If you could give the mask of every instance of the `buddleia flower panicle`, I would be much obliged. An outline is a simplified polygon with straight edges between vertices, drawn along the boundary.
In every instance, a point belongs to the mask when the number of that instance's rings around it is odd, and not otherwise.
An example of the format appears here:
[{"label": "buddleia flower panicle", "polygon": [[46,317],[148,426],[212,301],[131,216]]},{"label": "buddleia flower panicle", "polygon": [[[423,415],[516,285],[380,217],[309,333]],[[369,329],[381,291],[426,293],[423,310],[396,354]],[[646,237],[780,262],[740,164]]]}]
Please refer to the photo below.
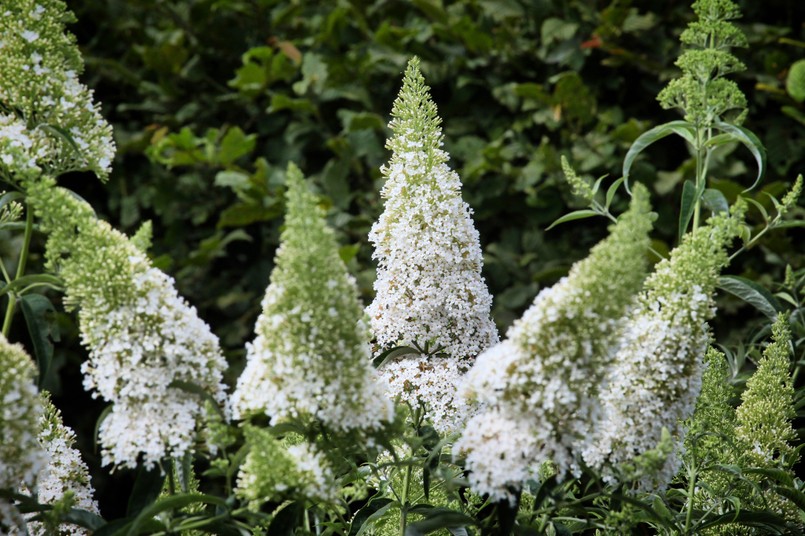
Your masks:
[{"label": "buddleia flower panicle", "polygon": [[[37,477],[48,462],[48,455],[37,440],[38,419],[42,412],[42,406],[35,383],[36,369],[32,360],[21,346],[9,343],[4,336],[0,334],[0,412],[0,490],[18,491],[21,485],[30,489],[34,487]],[[23,524],[23,520],[13,504],[0,496],[0,533],[6,533]]]},{"label": "buddleia flower panicle", "polygon": [[[99,514],[98,502],[93,497],[94,491],[91,485],[88,469],[74,445],[76,438],[75,433],[63,424],[60,412],[51,402],[47,396],[43,394],[42,399],[44,410],[39,420],[39,441],[49,455],[49,461],[40,473],[35,490],[35,499],[41,504],[53,505],[69,496],[70,507]],[[37,521],[29,521],[27,527],[29,533],[34,536],[81,536],[91,534],[87,529],[68,523],[61,524],[56,531]]]},{"label": "buddleia flower panicle", "polygon": [[282,498],[294,498],[315,501],[334,502],[339,494],[332,468],[325,454],[299,436],[290,434],[280,441],[268,430],[246,424],[244,431],[250,450],[238,474],[235,493],[246,500],[254,508],[258,508],[260,504]]},{"label": "buddleia flower panicle", "polygon": [[70,171],[88,169],[93,171],[102,179],[107,179],[115,149],[111,127],[102,117],[91,90],[78,81],[83,65],[74,37],[65,30],[65,24],[75,20],[61,0],[12,0],[3,3],[0,14],[0,98],[0,176],[19,179],[31,178],[40,173],[56,175]]},{"label": "buddleia flower panicle", "polygon": [[[702,381],[702,392],[697,402],[686,440],[685,459],[699,466],[699,485],[696,490],[695,503],[699,508],[718,508],[726,495],[738,498],[743,509],[773,512],[802,527],[799,509],[784,496],[771,489],[764,470],[787,472],[794,478],[793,468],[799,459],[798,450],[793,447],[797,438],[792,422],[796,415],[794,400],[795,394],[790,371],[790,354],[791,332],[785,315],[780,314],[772,326],[772,342],[765,349],[755,372],[747,382],[737,410],[728,403],[733,394],[728,382],[727,363],[722,353],[711,349],[707,356],[707,366]],[[739,524],[730,523],[709,528],[704,534],[729,536],[743,534],[757,534],[753,529]],[[745,472],[739,480],[734,474],[717,469],[707,470],[715,464],[737,466],[742,468],[762,471]]]},{"label": "buddleia flower panicle", "polygon": [[369,336],[356,285],[339,256],[337,243],[312,192],[308,189],[298,168],[290,165],[287,174],[287,216],[269,285],[262,302],[263,308],[255,329],[257,337],[247,348],[247,365],[238,382],[233,398],[235,417],[240,418],[255,414],[265,414],[275,423],[298,418],[318,418],[329,430],[378,430],[395,416],[371,367]]},{"label": "buddleia flower panicle", "polygon": [[683,458],[691,465],[698,466],[704,464],[724,461],[734,442],[735,411],[730,402],[735,393],[729,382],[729,368],[724,353],[710,346],[705,356],[701,390],[696,402],[694,412],[686,424],[687,432],[685,436]]},{"label": "buddleia flower panicle", "polygon": [[[795,447],[798,436],[792,424],[796,417],[795,392],[791,375],[791,332],[786,315],[780,314],[772,326],[772,341],[765,349],[755,372],[747,382],[736,415],[735,436],[740,466],[787,471],[793,477],[793,468],[799,459],[799,450]],[[802,526],[798,508],[784,497],[775,493],[765,493],[761,497],[753,487],[750,495],[744,499],[758,509],[769,509]]]},{"label": "buddleia flower panicle", "polygon": [[422,402],[428,406],[435,426],[446,430],[460,422],[452,398],[456,383],[478,354],[498,341],[497,331],[490,317],[492,299],[481,275],[482,259],[478,233],[471,219],[472,209],[462,200],[460,178],[446,165],[449,157],[441,148],[443,138],[436,109],[419,69],[419,60],[413,57],[408,64],[400,93],[393,106],[390,127],[393,133],[386,146],[392,151],[391,161],[381,169],[386,181],[380,193],[385,200],[384,210],[368,236],[375,249],[372,257],[378,261],[375,298],[367,309],[373,334],[381,351],[400,345],[417,347],[447,356],[436,358],[405,358],[393,360],[380,369],[383,382],[389,384],[389,394],[417,406]]},{"label": "buddleia flower panicle", "polygon": [[29,200],[41,220],[41,228],[49,235],[46,247],[47,267],[62,276],[66,290],[64,305],[69,309],[79,308],[79,325],[82,343],[89,351],[89,359],[83,363],[84,385],[93,395],[112,403],[112,410],[100,424],[99,435],[104,465],[136,467],[140,459],[145,467],[152,467],[165,457],[180,457],[193,449],[197,430],[205,414],[204,398],[180,388],[181,382],[193,384],[207,392],[222,406],[226,405],[225,387],[221,380],[227,365],[221,353],[218,340],[189,304],[177,295],[172,278],[152,266],[147,256],[124,235],[96,217],[90,206],[47,179],[28,184]]},{"label": "buddleia flower panicle", "polygon": [[[681,441],[685,433],[681,423],[690,417],[701,388],[703,361],[709,339],[707,322],[715,313],[713,294],[721,269],[728,264],[727,247],[740,232],[745,205],[737,205],[733,214],[723,213],[713,216],[706,225],[685,236],[681,244],[671,252],[670,258],[659,262],[655,272],[647,279],[637,305],[627,317],[620,345],[601,395],[603,414],[596,433],[583,452],[587,464],[603,471],[607,480],[615,480],[613,469],[656,447],[660,441],[663,428],[667,428],[676,441]],[[636,485],[645,489],[663,488],[678,469],[679,460],[675,452],[669,458],[664,468],[655,475],[645,475]]]},{"label": "buddleia flower panicle", "polygon": [[541,291],[523,317],[514,323],[503,342],[481,354],[466,377],[461,394],[481,404],[486,410],[471,418],[455,448],[466,456],[471,485],[478,493],[513,500],[512,491],[520,488],[545,462],[552,461],[560,478],[570,472],[579,473],[577,445],[589,432],[596,417],[597,389],[616,345],[619,321],[641,286],[647,267],[648,235],[653,221],[647,188],[637,183],[631,206],[611,228],[610,236],[594,247],[587,258],[575,264],[568,275],[552,287]]},{"label": "buddleia flower panicle", "polygon": [[675,64],[683,71],[681,77],[672,80],[658,95],[658,100],[664,109],[679,108],[685,115],[685,120],[700,128],[709,128],[727,112],[746,109],[746,98],[734,82],[723,77],[728,74],[745,70],[745,65],[729,52],[730,47],[747,47],[746,37],[730,20],[740,16],[738,6],[729,0],[697,0],[692,6],[699,20],[690,24],[679,39],[688,47]]}]

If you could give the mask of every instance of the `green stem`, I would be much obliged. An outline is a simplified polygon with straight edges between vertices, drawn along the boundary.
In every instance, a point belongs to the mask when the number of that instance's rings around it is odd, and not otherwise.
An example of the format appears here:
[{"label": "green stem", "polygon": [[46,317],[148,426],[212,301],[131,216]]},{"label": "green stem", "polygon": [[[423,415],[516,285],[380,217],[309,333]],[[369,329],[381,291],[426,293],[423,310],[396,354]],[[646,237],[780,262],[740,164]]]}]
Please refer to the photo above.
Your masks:
[{"label": "green stem", "polygon": [[690,527],[692,519],[694,498],[697,475],[697,471],[695,466],[688,471],[689,475],[688,498],[685,521],[684,534],[689,534]]},{"label": "green stem", "polygon": [[[33,230],[33,212],[30,207],[26,207],[26,220],[23,243],[14,279],[15,280],[23,276],[26,268],[27,261],[31,238]],[[4,320],[2,328],[2,332],[5,337],[8,337],[17,300],[14,294],[10,292]]]},{"label": "green stem", "polygon": [[[403,483],[403,487],[400,499],[401,505],[400,536],[405,536],[405,532],[407,524],[408,503],[411,480],[413,469],[413,463],[408,463],[406,467]],[[422,416],[422,408],[420,404],[414,413],[413,420],[414,428],[417,436],[419,436],[420,421]],[[411,454],[413,459],[414,452],[412,452]]]}]

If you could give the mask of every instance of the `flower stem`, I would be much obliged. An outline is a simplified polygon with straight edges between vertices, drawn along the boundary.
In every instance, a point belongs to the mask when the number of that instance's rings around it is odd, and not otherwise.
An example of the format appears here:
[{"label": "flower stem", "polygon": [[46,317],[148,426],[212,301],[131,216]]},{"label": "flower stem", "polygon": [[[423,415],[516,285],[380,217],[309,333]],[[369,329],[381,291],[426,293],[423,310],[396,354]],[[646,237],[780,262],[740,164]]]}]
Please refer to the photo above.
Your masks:
[{"label": "flower stem", "polygon": [[[26,268],[27,261],[33,227],[33,212],[29,206],[26,210],[26,221],[23,242],[14,279],[15,280],[23,276]],[[7,337],[10,331],[13,316],[17,301],[15,293],[9,293],[8,302],[2,328],[3,335]]]}]

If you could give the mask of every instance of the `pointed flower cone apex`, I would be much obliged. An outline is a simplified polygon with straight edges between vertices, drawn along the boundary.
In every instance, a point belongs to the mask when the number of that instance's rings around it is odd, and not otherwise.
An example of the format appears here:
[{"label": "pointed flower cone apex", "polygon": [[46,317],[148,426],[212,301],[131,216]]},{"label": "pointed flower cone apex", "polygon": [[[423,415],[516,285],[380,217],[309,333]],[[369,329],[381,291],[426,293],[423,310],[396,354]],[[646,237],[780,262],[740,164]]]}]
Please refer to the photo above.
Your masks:
[{"label": "pointed flower cone apex", "polygon": [[[721,213],[712,217],[706,225],[685,236],[681,244],[672,251],[669,259],[661,261],[648,279],[635,307],[629,315],[607,382],[608,387],[601,396],[603,414],[596,433],[584,450],[584,457],[588,465],[601,469],[609,481],[616,479],[613,469],[656,447],[661,440],[663,428],[667,428],[676,442],[684,440],[683,422],[690,417],[701,388],[703,363],[709,339],[707,323],[715,314],[714,291],[721,269],[728,264],[727,248],[741,231],[744,205],[736,207],[732,214]],[[669,457],[663,469],[656,474],[646,476],[637,484],[644,489],[664,488],[678,469],[680,461],[674,451]]]},{"label": "pointed flower cone apex", "polygon": [[65,23],[74,21],[74,16],[60,0],[16,0],[3,3],[0,9],[0,74],[0,100],[3,104],[0,120],[0,177],[19,180],[33,179],[42,173],[56,176],[69,171],[90,169],[104,181],[108,176],[115,149],[111,126],[102,118],[98,105],[93,102],[93,92],[77,80],[83,65],[74,37],[64,30]]},{"label": "pointed flower cone apex", "polygon": [[378,429],[393,418],[393,410],[371,368],[368,328],[365,323],[356,285],[338,254],[338,246],[333,232],[326,224],[323,213],[296,166],[290,165],[287,174],[287,216],[269,285],[262,303],[263,309],[255,328],[257,337],[247,348],[247,364],[233,396],[233,408],[237,419],[261,413],[270,417],[272,423],[298,418],[315,418],[331,429],[344,431]]},{"label": "pointed flower cone apex", "polygon": [[[646,272],[649,237],[653,219],[647,189],[638,183],[630,208],[610,229],[610,235],[594,247],[587,258],[575,264],[568,275],[552,287],[541,291],[529,309],[508,331],[506,340],[483,353],[468,374],[461,391],[462,396],[481,404],[486,410],[470,420],[456,448],[466,456],[470,482],[476,491],[496,498],[513,500],[512,492],[535,475],[543,463],[552,461],[559,476],[578,471],[578,442],[589,433],[590,424],[596,416],[598,387],[614,352],[622,318],[640,287]],[[508,453],[501,460],[500,452]]]},{"label": "pointed flower cone apex", "polygon": [[[42,413],[42,407],[34,381],[36,374],[36,368],[32,360],[21,346],[11,343],[0,333],[0,398],[3,402],[0,406],[0,489],[17,490],[20,485],[31,488],[35,485],[37,477],[44,468],[48,460],[48,456],[37,440],[38,418]],[[22,516],[8,499],[0,497],[0,533],[6,534],[23,524]]]},{"label": "pointed flower cone apex", "polygon": [[85,389],[113,404],[111,411],[101,423],[99,431],[103,463],[134,468],[140,463],[150,468],[166,456],[181,457],[192,449],[206,412],[203,398],[181,386],[191,384],[205,391],[226,410],[226,397],[223,373],[227,366],[217,339],[191,306],[177,294],[173,279],[152,266],[147,256],[124,235],[95,217],[91,207],[65,190],[52,185],[52,181],[42,180],[29,188],[29,201],[40,218],[42,230],[48,234],[46,256],[48,267],[62,276],[66,289],[65,305],[79,309],[79,327],[83,344],[89,351],[89,358],[82,366]]},{"label": "pointed flower cone apex", "polygon": [[790,373],[790,353],[791,331],[786,315],[780,314],[772,327],[773,342],[767,346],[753,376],[747,381],[746,388],[742,395],[742,402],[736,413],[737,424],[736,429],[737,440],[743,445],[746,458],[751,460],[751,465],[758,467],[780,468],[790,470],[799,458],[798,450],[793,447],[798,437],[791,423],[796,416],[794,404],[795,393]]},{"label": "pointed flower cone apex", "polygon": [[403,86],[393,107],[390,125],[393,135],[386,145],[392,152],[391,160],[381,170],[386,180],[380,195],[385,199],[385,209],[369,234],[378,265],[374,299],[367,309],[373,335],[381,352],[397,346],[414,346],[432,353],[444,353],[444,358],[406,357],[387,363],[381,370],[383,382],[389,384],[389,396],[397,396],[414,405],[425,402],[434,425],[443,430],[456,427],[461,420],[453,399],[456,384],[478,354],[498,341],[497,331],[490,317],[492,298],[481,275],[482,257],[478,233],[472,222],[472,209],[462,200],[460,178],[447,166],[448,154],[441,149],[442,134],[436,109],[419,69],[419,59],[412,58],[404,75]]}]

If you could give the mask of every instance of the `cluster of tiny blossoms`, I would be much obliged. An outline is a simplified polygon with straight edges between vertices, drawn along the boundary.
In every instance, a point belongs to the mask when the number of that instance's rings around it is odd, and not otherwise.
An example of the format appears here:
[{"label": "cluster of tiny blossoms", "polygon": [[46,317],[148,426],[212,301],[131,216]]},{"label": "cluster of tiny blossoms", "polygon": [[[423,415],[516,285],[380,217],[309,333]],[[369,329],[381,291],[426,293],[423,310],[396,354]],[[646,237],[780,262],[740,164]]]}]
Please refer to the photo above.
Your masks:
[{"label": "cluster of tiny blossoms", "polygon": [[449,423],[433,420],[441,428],[451,428],[455,413],[449,393],[455,389],[455,383],[470,366],[475,356],[498,341],[497,331],[490,317],[492,299],[481,275],[482,259],[478,233],[472,223],[470,207],[461,199],[461,179],[447,166],[448,154],[441,149],[442,135],[436,110],[420,72],[418,58],[409,61],[400,93],[394,104],[390,126],[394,134],[386,146],[393,151],[390,163],[381,170],[387,180],[380,194],[385,200],[384,210],[368,237],[375,249],[373,256],[378,262],[375,299],[367,309],[378,346],[383,349],[401,345],[428,348],[428,353],[444,353],[445,357],[415,361],[405,358],[391,361],[380,370],[383,378],[390,386],[389,394],[415,405],[424,402],[433,415],[447,415]]},{"label": "cluster of tiny blossoms", "polygon": [[[47,454],[42,448],[37,440],[38,418],[43,411],[34,381],[36,371],[34,363],[20,346],[11,344],[0,334],[0,416],[0,490],[17,491],[21,485],[32,489],[38,475],[47,462]],[[0,533],[4,533],[21,524],[22,520],[14,506],[4,498],[0,498]]]},{"label": "cluster of tiny blossoms", "polygon": [[[603,414],[593,438],[584,450],[584,459],[590,466],[604,470],[607,479],[615,478],[611,469],[631,460],[657,446],[666,427],[675,438],[684,435],[682,422],[690,417],[701,388],[703,361],[709,339],[707,322],[714,314],[713,293],[721,270],[728,262],[726,248],[740,231],[743,206],[739,205],[735,214],[722,213],[712,217],[708,224],[685,236],[682,243],[672,251],[669,259],[661,261],[647,281],[636,306],[628,316],[620,348],[608,373],[607,384],[601,395]],[[639,483],[642,488],[664,487],[678,470],[679,458],[673,453],[658,474],[644,477]]]},{"label": "cluster of tiny blossoms", "polygon": [[[776,479],[772,485],[764,472],[743,473],[741,480],[720,468],[729,465],[772,471],[779,475],[787,473],[794,478],[793,468],[799,458],[799,453],[792,446],[797,437],[791,421],[797,416],[794,404],[795,393],[790,372],[790,350],[791,334],[786,317],[781,314],[772,326],[773,342],[765,349],[755,372],[747,382],[737,411],[730,403],[734,393],[728,381],[728,366],[724,354],[711,348],[706,357],[706,367],[702,380],[702,389],[685,439],[686,449],[683,456],[687,462],[700,468],[694,501],[697,507],[704,509],[717,509],[726,496],[737,497],[743,509],[772,511],[803,527],[799,510],[792,502],[768,487],[776,487]],[[754,530],[745,526],[731,523],[710,528],[703,533],[710,535],[725,535],[756,534]]]},{"label": "cluster of tiny blossoms", "polygon": [[78,306],[82,342],[89,350],[89,358],[82,366],[85,388],[113,404],[111,411],[101,424],[99,434],[104,464],[135,467],[141,454],[145,466],[150,467],[166,456],[179,457],[193,448],[197,426],[204,413],[204,402],[201,396],[182,389],[183,381],[205,390],[221,404],[226,404],[222,375],[226,367],[217,339],[191,306],[178,296],[171,278],[153,267],[144,252],[124,235],[96,218],[90,206],[48,180],[28,184],[30,202],[41,219],[42,227],[49,235],[46,252],[48,267],[62,275],[66,289],[65,304],[70,307]]},{"label": "cluster of tiny blossoms", "polygon": [[[99,514],[98,505],[94,497],[87,466],[74,446],[75,432],[63,425],[60,413],[47,397],[43,397],[44,411],[40,418],[39,442],[49,454],[49,461],[39,475],[36,487],[36,499],[41,504],[53,504],[69,494],[71,507]],[[88,530],[72,524],[63,524],[58,528],[57,536],[82,536],[90,534]],[[31,521],[27,527],[29,534],[36,536],[51,536],[55,534],[39,522]]]},{"label": "cluster of tiny blossoms", "polygon": [[0,148],[4,154],[0,162],[0,172],[8,178],[24,176],[33,168],[52,175],[79,169],[90,169],[103,179],[108,175],[114,152],[111,127],[102,117],[93,99],[92,91],[78,81],[83,66],[74,37],[65,31],[64,24],[74,19],[61,0],[14,0],[2,4],[0,16],[0,83]]},{"label": "cluster of tiny blossoms", "polygon": [[269,416],[272,423],[298,418],[316,418],[331,430],[378,429],[393,418],[393,411],[371,368],[369,337],[355,283],[338,255],[338,247],[332,230],[328,228],[314,195],[309,191],[298,168],[290,166],[287,175],[287,216],[269,285],[263,301],[263,311],[256,324],[257,337],[247,348],[247,365],[238,382],[232,401],[235,416],[239,418],[260,412]]},{"label": "cluster of tiny blossoms", "polygon": [[514,500],[514,493],[525,481],[534,476],[544,462],[552,461],[559,475],[578,471],[577,455],[579,444],[588,434],[596,415],[598,387],[616,346],[620,320],[640,287],[646,272],[646,256],[652,219],[647,190],[641,185],[636,185],[631,207],[612,227],[610,236],[592,249],[588,257],[574,265],[569,274],[554,286],[540,292],[529,309],[508,331],[506,340],[481,354],[467,376],[461,395],[480,402],[485,409],[469,421],[456,449],[466,456],[470,482],[477,492],[499,499]]},{"label": "cluster of tiny blossoms", "polygon": [[246,440],[250,447],[249,453],[241,467],[237,479],[236,494],[248,500],[251,505],[256,508],[261,504],[282,497],[294,497],[331,502],[336,500],[338,491],[332,469],[325,455],[314,446],[295,435],[290,435],[281,441],[274,437],[270,430],[249,425],[244,428]]}]

